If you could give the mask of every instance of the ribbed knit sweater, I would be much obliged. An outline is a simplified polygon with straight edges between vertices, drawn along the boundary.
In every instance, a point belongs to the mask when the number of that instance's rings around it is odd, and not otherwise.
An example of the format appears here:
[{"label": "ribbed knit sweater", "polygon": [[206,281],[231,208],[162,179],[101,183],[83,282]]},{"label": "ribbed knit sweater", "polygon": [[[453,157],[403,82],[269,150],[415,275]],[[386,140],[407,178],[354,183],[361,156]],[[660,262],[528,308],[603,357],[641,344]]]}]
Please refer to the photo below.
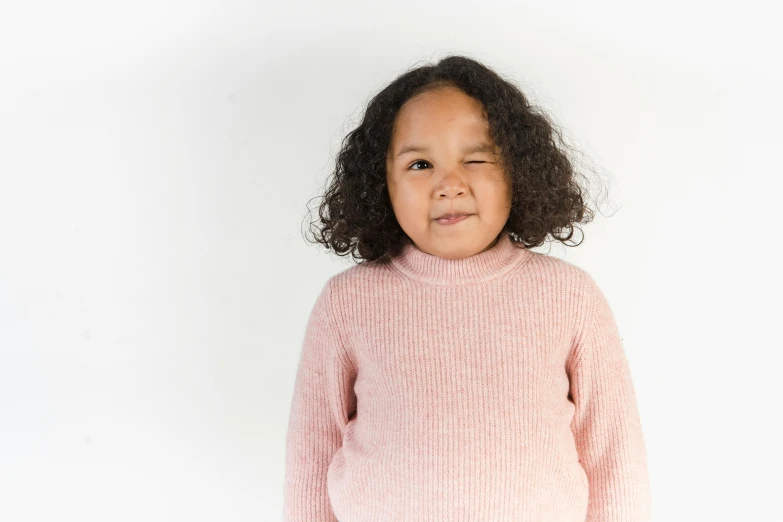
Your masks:
[{"label": "ribbed knit sweater", "polygon": [[290,410],[285,457],[284,520],[288,522],[486,522],[647,522],[652,514],[646,452],[635,393],[619,330],[604,294],[586,271],[564,260],[527,250],[503,232],[492,248],[463,259],[446,259],[421,251],[410,240],[389,265],[365,261],[329,278],[312,308],[303,341]]}]

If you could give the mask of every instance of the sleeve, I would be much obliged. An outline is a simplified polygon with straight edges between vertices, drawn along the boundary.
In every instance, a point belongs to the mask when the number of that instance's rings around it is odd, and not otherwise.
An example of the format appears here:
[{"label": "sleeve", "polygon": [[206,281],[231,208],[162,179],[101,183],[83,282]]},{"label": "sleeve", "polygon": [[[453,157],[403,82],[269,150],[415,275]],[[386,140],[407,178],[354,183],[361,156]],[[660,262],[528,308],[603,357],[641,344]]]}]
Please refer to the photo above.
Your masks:
[{"label": "sleeve", "polygon": [[605,296],[592,278],[587,275],[585,297],[588,308],[584,325],[576,340],[572,358],[568,365],[571,397],[576,409],[571,425],[580,461],[588,478],[589,497],[587,522],[647,522],[651,520],[651,496],[645,444],[631,374],[615,319]]},{"label": "sleeve", "polygon": [[331,305],[332,278],[326,284],[311,310],[301,348],[291,404],[286,439],[283,518],[285,522],[338,522],[332,509],[327,488],[327,471],[333,456],[342,445],[342,431],[356,405],[353,387],[355,376],[354,367],[347,355],[333,320]]}]

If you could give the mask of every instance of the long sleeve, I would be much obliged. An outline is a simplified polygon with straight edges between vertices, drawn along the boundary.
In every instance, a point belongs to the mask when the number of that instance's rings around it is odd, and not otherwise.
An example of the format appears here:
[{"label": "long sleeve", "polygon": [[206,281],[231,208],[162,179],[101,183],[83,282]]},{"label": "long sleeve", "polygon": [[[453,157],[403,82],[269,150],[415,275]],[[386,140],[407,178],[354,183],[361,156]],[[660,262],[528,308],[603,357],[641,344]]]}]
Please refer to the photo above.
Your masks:
[{"label": "long sleeve", "polygon": [[615,318],[603,293],[589,274],[584,281],[587,307],[585,323],[576,341],[572,357],[567,366],[571,387],[571,397],[575,407],[575,414],[571,425],[581,463],[588,478],[589,498],[586,522],[648,522],[651,518],[651,496],[645,444],[631,374]]},{"label": "long sleeve", "polygon": [[284,521],[289,522],[338,522],[332,509],[327,489],[327,471],[333,456],[342,445],[342,430],[356,406],[356,401],[353,390],[355,371],[335,324],[331,304],[332,278],[324,287],[313,307],[307,325],[296,375],[286,438],[285,474],[284,489]]}]

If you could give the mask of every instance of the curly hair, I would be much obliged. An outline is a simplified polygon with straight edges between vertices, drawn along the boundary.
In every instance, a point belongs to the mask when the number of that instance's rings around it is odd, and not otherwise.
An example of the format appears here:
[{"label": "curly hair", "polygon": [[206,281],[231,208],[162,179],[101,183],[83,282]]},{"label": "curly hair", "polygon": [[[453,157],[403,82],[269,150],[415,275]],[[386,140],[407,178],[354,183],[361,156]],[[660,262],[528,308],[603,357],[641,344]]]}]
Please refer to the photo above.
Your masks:
[{"label": "curly hair", "polygon": [[490,136],[501,151],[500,163],[511,179],[512,207],[504,228],[514,243],[522,243],[528,248],[542,245],[549,235],[567,245],[579,224],[592,221],[594,214],[586,202],[586,190],[576,182],[578,173],[568,154],[572,149],[565,144],[562,133],[547,114],[531,105],[527,98],[515,84],[474,59],[459,55],[450,55],[433,64],[410,69],[398,77],[371,99],[358,126],[346,135],[337,154],[333,175],[319,208],[320,228],[316,227],[315,241],[343,256],[350,254],[358,261],[385,263],[401,252],[407,237],[395,218],[386,182],[386,161],[396,115],[405,102],[418,94],[443,86],[453,86],[482,103],[489,126]]}]

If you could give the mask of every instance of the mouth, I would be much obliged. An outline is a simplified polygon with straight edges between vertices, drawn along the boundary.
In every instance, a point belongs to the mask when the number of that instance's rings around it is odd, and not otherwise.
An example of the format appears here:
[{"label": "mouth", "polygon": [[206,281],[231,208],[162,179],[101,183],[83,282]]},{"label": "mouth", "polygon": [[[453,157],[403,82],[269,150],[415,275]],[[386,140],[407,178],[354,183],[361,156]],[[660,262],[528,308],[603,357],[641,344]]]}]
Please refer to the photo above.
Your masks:
[{"label": "mouth", "polygon": [[448,225],[457,223],[463,221],[474,214],[458,213],[454,213],[450,214],[446,214],[434,220],[439,224],[444,225]]}]

